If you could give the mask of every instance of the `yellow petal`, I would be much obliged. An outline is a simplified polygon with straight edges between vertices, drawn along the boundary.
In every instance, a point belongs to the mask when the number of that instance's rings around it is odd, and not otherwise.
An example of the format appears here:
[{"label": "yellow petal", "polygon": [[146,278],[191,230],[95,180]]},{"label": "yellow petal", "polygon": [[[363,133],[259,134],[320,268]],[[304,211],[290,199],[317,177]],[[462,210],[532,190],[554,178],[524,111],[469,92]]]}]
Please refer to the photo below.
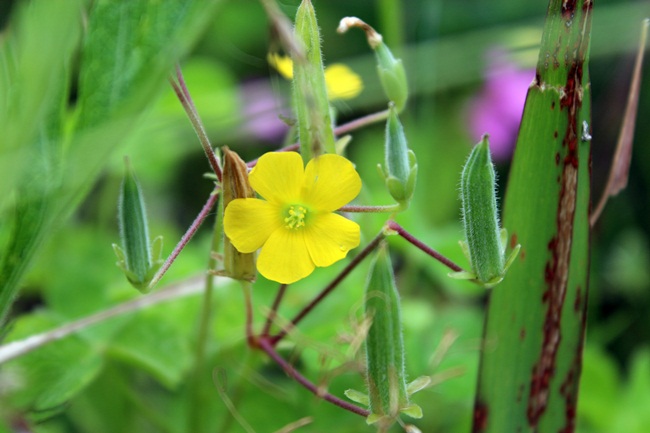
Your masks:
[{"label": "yellow petal", "polygon": [[306,166],[302,196],[304,203],[320,211],[331,212],[347,204],[357,196],[361,188],[361,180],[352,163],[342,156],[331,154],[325,154],[311,160]]},{"label": "yellow petal", "polygon": [[339,215],[331,213],[326,213],[313,218],[305,230],[305,241],[312,260],[317,267],[326,267],[345,257],[348,251],[358,246],[360,242],[360,228],[358,224]]},{"label": "yellow petal", "polygon": [[290,284],[308,276],[314,270],[315,266],[311,259],[305,243],[304,230],[293,230],[282,227],[273,232],[262,248],[259,255],[257,263],[258,270],[265,278],[285,284]]},{"label": "yellow petal", "polygon": [[295,152],[269,152],[260,157],[257,164],[249,176],[249,180],[254,190],[267,200],[273,203],[284,206],[291,203],[295,203],[300,197],[300,188],[302,184],[304,175],[303,162],[301,156]]},{"label": "yellow petal", "polygon": [[270,236],[272,232],[282,226],[281,209],[274,205],[265,201],[253,198],[246,199],[234,199],[226,208],[224,214],[224,229],[225,233],[237,250],[243,253],[252,253],[261,247],[267,240]]},{"label": "yellow petal", "polygon": [[344,64],[332,64],[325,69],[325,79],[328,93],[328,97],[330,100],[341,99],[352,99],[359,95],[363,89],[363,83],[361,77]]},{"label": "yellow petal", "polygon": [[293,78],[293,63],[291,58],[287,56],[282,56],[276,53],[268,53],[267,60],[272,67],[278,71],[285,79],[290,80]]}]

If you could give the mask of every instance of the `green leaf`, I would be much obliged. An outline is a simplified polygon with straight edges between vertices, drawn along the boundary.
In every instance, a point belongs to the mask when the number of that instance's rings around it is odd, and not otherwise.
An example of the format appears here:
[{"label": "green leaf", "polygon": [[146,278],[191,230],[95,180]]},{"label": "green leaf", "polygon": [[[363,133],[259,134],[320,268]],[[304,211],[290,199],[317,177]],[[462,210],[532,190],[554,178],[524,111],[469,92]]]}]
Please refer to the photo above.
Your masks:
[{"label": "green leaf", "polygon": [[[75,395],[93,380],[102,367],[102,359],[97,348],[79,336],[74,335],[46,345],[3,366],[4,372],[17,387],[8,390],[11,403],[19,408],[40,411],[48,411],[55,410]],[[8,341],[18,340],[39,332],[51,329],[63,323],[46,312],[22,317],[17,321],[8,337]]]},{"label": "green leaf", "polygon": [[68,82],[75,49],[81,32],[81,7],[78,1],[58,3],[42,0],[21,4],[6,35],[0,42],[0,120],[3,138],[0,142],[0,170],[3,174],[3,180],[0,184],[0,226],[8,240],[0,254],[0,324],[2,323],[18,290],[18,284],[46,233],[51,227],[55,205],[53,195],[60,185],[61,170],[63,114],[68,95]]},{"label": "green leaf", "polygon": [[168,388],[173,388],[178,385],[191,364],[191,351],[188,340],[188,336],[172,321],[166,313],[166,307],[142,311],[137,315],[125,326],[120,331],[110,343],[107,349],[109,354],[122,361],[139,367],[147,371]]}]

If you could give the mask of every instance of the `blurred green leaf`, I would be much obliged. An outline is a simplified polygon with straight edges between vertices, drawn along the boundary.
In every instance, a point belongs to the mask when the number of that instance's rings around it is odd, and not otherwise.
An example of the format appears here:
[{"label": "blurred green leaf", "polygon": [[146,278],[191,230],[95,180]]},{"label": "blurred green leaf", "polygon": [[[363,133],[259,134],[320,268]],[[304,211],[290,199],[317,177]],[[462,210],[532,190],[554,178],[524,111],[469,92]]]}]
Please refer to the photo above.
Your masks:
[{"label": "blurred green leaf", "polygon": [[[93,380],[102,367],[102,360],[98,347],[79,336],[73,336],[54,342],[8,363],[4,368],[3,374],[16,386],[11,392],[11,404],[18,408],[36,411],[49,411],[56,410],[80,390]],[[16,321],[7,341],[18,340],[55,327],[62,322],[53,315],[45,312],[22,317]]]},{"label": "blurred green leaf", "polygon": [[142,368],[151,374],[164,385],[169,388],[173,388],[178,385],[191,364],[191,349],[187,335],[174,325],[175,321],[168,320],[166,313],[157,309],[152,309],[138,313],[115,337],[106,349],[110,355],[126,363]]}]

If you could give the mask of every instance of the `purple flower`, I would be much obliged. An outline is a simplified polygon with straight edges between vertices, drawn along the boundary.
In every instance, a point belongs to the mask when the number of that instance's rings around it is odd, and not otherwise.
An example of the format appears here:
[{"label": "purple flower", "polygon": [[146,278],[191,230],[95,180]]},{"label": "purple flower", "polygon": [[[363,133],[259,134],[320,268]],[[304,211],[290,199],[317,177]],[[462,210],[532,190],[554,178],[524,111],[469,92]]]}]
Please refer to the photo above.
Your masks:
[{"label": "purple flower", "polygon": [[488,132],[490,136],[490,146],[492,154],[495,160],[500,161],[508,160],[511,156],[518,132],[528,88],[534,76],[534,70],[523,69],[508,59],[506,53],[500,50],[492,50],[489,54],[489,61],[486,73],[484,86],[471,102],[468,111],[470,130],[473,137],[477,138]]},{"label": "purple flower", "polygon": [[258,139],[270,142],[276,142],[282,138],[288,129],[287,124],[281,120],[280,115],[288,116],[288,112],[282,109],[284,104],[274,92],[269,83],[268,79],[257,79],[244,82],[240,86],[242,105],[242,113],[243,119],[242,126],[244,134],[251,135]]}]

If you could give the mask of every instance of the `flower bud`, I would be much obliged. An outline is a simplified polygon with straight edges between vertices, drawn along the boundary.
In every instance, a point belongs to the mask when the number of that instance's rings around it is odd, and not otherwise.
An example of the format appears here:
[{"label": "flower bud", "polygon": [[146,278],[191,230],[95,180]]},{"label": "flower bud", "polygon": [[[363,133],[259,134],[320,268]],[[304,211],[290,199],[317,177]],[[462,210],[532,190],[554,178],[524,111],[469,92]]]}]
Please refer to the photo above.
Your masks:
[{"label": "flower bud", "polygon": [[370,268],[365,299],[365,311],[372,321],[366,341],[367,383],[369,395],[369,406],[371,414],[368,418],[368,423],[379,422],[380,426],[392,424],[401,412],[417,416],[419,407],[409,404],[405,375],[405,360],[401,321],[401,311],[399,297],[396,287],[389,254],[386,244],[382,243]]},{"label": "flower bud", "polygon": [[292,53],[293,59],[293,102],[297,117],[301,155],[306,163],[313,158],[323,153],[335,153],[335,143],[320,45],[321,41],[314,8],[310,0],[303,0],[298,9],[295,22],[295,37],[304,47],[305,57],[299,57]]},{"label": "flower bud", "polygon": [[360,27],[366,34],[367,40],[371,48],[375,51],[379,78],[385,93],[389,100],[393,102],[399,112],[403,109],[408,98],[408,85],[405,70],[401,59],[396,59],[388,47],[383,41],[382,36],[378,33],[369,25],[357,17],[345,17],[340,22],[337,32],[344,33],[351,27]]},{"label": "flower bud", "polygon": [[[222,187],[223,209],[225,209],[231,201],[237,198],[253,198],[255,195],[253,190],[249,183],[248,176],[247,167],[245,163],[235,152],[231,151],[227,146],[221,148],[223,155],[223,166]],[[233,246],[228,237],[224,233],[224,270],[223,275],[230,277],[234,279],[251,281],[255,280],[256,274],[255,253],[241,253]]]},{"label": "flower bud", "polygon": [[418,168],[415,154],[408,148],[405,134],[402,125],[399,120],[395,106],[391,102],[389,110],[389,115],[386,126],[385,149],[385,163],[384,174],[386,185],[392,197],[400,203],[407,203],[410,199],[413,193],[416,181]]},{"label": "flower bud", "polygon": [[118,216],[120,231],[121,247],[113,243],[113,248],[118,258],[117,264],[122,270],[131,284],[139,290],[144,292],[160,264],[160,256],[162,248],[162,237],[157,237],[151,245],[149,239],[148,226],[143,195],[138,181],[127,157],[125,157],[125,175],[122,183],[118,206]]},{"label": "flower bud", "polygon": [[472,150],[462,171],[460,190],[461,194],[463,221],[469,258],[473,273],[480,282],[486,283],[501,278],[505,271],[504,247],[499,226],[496,193],[496,177],[489,150],[488,136],[486,133],[480,142]]}]

